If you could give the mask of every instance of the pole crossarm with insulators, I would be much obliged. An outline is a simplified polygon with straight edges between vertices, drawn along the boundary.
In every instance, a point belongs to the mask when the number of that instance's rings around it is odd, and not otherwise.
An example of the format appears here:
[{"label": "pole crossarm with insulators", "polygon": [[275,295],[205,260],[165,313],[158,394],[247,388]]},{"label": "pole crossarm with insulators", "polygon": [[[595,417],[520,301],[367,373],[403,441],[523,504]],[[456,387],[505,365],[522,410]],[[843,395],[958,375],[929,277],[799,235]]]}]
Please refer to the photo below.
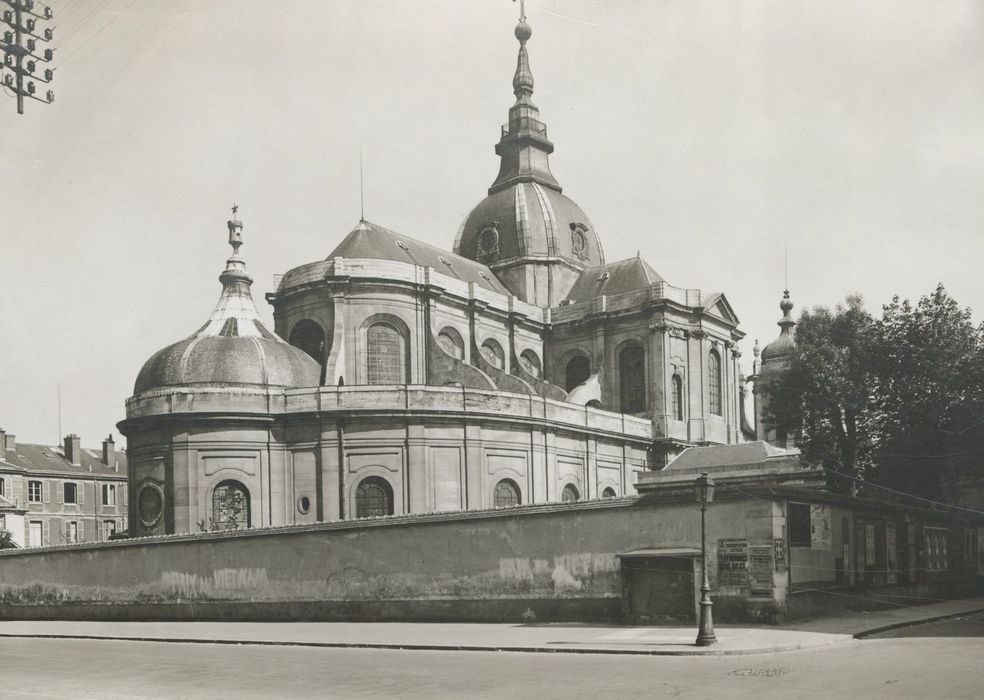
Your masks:
[{"label": "pole crossarm with insulators", "polygon": [[715,483],[706,472],[697,477],[695,488],[695,495],[701,509],[701,567],[702,571],[701,598],[699,602],[699,622],[698,635],[696,641],[696,646],[708,646],[717,643],[713,625],[712,610],[713,604],[710,598],[710,590],[708,574],[706,547],[706,514],[707,506],[713,502]]},{"label": "pole crossarm with insulators", "polygon": [[44,98],[37,96],[37,83],[48,84],[54,80],[54,70],[50,65],[54,57],[54,48],[43,48],[43,43],[53,41],[53,29],[40,26],[44,22],[53,19],[54,13],[51,7],[31,0],[0,0],[0,50],[3,54],[3,62],[0,66],[0,83],[7,92],[16,95],[18,114],[24,114],[24,98],[46,103],[54,102],[54,92],[50,89],[46,91]]}]

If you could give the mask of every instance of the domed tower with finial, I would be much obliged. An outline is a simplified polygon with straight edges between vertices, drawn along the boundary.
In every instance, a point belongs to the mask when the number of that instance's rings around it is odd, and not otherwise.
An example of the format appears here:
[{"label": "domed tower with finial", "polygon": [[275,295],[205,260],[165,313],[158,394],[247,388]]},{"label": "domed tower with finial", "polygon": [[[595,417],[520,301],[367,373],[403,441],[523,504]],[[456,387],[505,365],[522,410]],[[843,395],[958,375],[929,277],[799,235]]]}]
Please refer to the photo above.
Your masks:
[{"label": "domed tower with finial", "polygon": [[239,528],[272,523],[269,488],[264,491],[260,464],[270,471],[271,460],[280,462],[275,469],[283,469],[283,459],[272,430],[271,408],[286,389],[317,386],[322,369],[315,360],[269,331],[262,323],[251,296],[252,280],[238,251],[243,244],[242,227],[235,205],[227,227],[232,253],[219,277],[223,290],[207,321],[191,335],[158,351],[145,362],[136,379],[132,396],[127,402],[127,418],[117,425],[128,440],[130,492],[130,534],[138,536]]},{"label": "domed tower with finial", "polygon": [[551,172],[548,158],[555,148],[547,136],[547,126],[540,119],[539,110],[532,100],[534,84],[527,48],[532,30],[521,7],[521,15],[514,33],[520,45],[512,86],[515,100],[494,151],[500,158],[500,169],[485,198],[468,215],[460,227],[455,241],[454,252],[487,265],[513,294],[529,303],[544,307],[556,306],[564,299],[584,269],[605,263],[602,246],[589,220],[581,208],[563,193],[560,184]]},{"label": "domed tower with finial", "polygon": [[794,328],[796,324],[791,315],[794,305],[790,297],[790,291],[785,289],[779,305],[783,315],[777,323],[781,330],[778,338],[767,345],[758,353],[758,340],[754,349],[755,361],[753,368],[753,376],[749,379],[754,382],[755,424],[756,439],[767,441],[779,447],[794,447],[795,437],[775,428],[770,413],[770,395],[791,369],[796,347]]}]

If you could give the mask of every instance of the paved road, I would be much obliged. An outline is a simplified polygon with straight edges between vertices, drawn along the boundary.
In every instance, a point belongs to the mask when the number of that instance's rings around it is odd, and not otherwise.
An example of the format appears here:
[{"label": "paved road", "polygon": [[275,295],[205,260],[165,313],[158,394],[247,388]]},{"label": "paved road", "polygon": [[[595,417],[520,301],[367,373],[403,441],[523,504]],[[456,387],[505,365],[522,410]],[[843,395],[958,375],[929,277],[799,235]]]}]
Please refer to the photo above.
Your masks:
[{"label": "paved road", "polygon": [[817,698],[848,697],[879,698],[978,698],[984,682],[979,660],[984,657],[984,638],[978,636],[861,640],[825,649],[750,656],[682,657],[648,657],[522,653],[402,651],[78,640],[0,639],[0,694],[4,699],[41,698],[115,700],[119,698],[477,698],[679,698]]},{"label": "paved road", "polygon": [[[966,638],[984,637],[984,613],[979,613],[913,626],[906,627],[871,636],[872,639],[932,637]],[[984,693],[984,678],[982,678],[982,693]]]}]

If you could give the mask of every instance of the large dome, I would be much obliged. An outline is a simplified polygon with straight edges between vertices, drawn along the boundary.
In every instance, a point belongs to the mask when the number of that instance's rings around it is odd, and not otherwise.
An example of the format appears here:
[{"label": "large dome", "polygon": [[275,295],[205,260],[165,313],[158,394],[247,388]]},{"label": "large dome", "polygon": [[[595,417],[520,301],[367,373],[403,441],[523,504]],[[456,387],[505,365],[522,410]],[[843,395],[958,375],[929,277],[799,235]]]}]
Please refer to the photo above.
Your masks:
[{"label": "large dome", "polygon": [[320,382],[321,366],[305,353],[290,345],[264,327],[260,320],[250,293],[251,278],[245,273],[245,265],[237,253],[241,243],[241,222],[229,221],[230,239],[234,252],[220,278],[223,288],[220,298],[207,323],[192,335],[157,352],[144,364],[135,382],[134,393],[139,394],[156,388],[195,385],[241,385],[283,387],[317,386]]},{"label": "large dome", "polygon": [[592,267],[604,264],[604,257],[600,242],[587,216],[575,202],[557,190],[534,181],[514,183],[507,188],[493,192],[475,207],[461,224],[455,243],[455,253],[490,265],[519,257],[543,257],[560,258],[581,267]]}]

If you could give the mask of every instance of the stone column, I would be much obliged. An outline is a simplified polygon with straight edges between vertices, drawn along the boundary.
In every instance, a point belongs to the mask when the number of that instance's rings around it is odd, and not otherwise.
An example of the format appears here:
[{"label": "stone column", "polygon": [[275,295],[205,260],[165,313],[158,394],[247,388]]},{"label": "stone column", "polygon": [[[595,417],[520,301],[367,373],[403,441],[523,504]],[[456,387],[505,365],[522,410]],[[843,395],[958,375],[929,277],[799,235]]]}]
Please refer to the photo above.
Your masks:
[{"label": "stone column", "polygon": [[706,402],[706,382],[705,373],[706,333],[699,328],[688,332],[687,355],[688,368],[687,373],[688,423],[688,439],[693,442],[702,442],[705,438],[704,425],[707,411]]}]

